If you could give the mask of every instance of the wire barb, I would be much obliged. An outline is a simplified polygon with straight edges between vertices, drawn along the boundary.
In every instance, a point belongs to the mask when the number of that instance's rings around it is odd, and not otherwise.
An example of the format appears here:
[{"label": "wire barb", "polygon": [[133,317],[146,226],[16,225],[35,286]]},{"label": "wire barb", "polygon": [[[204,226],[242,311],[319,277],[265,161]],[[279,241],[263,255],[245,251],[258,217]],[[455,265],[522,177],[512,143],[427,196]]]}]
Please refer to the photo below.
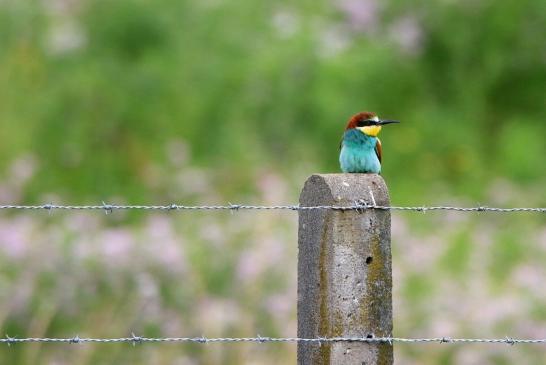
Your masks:
[{"label": "wire barb", "polygon": [[113,206],[109,204],[107,204],[103,201],[102,200],[102,205],[105,213],[106,215],[114,213],[113,212]]},{"label": "wire barb", "polygon": [[142,342],[142,337],[138,336],[137,337],[133,331],[131,334],[132,344],[134,348],[136,345],[137,344],[141,344]]},{"label": "wire barb", "polygon": [[16,343],[16,339],[11,337],[7,334],[5,335],[6,339],[0,339],[0,341],[6,342],[9,348],[10,347]]},{"label": "wire barb", "polygon": [[[365,212],[364,211],[370,208],[370,206],[364,199],[360,199],[354,202],[355,211],[361,214]],[[349,208],[348,210],[350,210]]]},{"label": "wire barb", "polygon": [[377,207],[376,201],[372,190],[373,189],[369,188],[369,192],[371,197],[372,203],[372,207]]},{"label": "wire barb", "polygon": [[51,215],[52,211],[53,204],[45,204],[44,206],[44,210],[45,208],[48,212],[48,215]]},{"label": "wire barb", "polygon": [[237,204],[233,204],[230,202],[228,203],[230,208],[230,213],[233,215],[234,212],[238,212],[241,206]]}]

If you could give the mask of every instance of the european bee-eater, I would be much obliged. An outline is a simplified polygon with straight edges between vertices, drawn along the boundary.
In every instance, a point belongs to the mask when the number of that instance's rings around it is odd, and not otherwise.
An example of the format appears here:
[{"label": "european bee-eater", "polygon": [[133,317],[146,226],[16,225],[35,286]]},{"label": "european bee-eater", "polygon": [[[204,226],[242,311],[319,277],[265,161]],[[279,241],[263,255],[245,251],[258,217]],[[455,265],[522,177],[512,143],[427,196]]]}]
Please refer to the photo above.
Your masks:
[{"label": "european bee-eater", "polygon": [[379,174],[381,172],[382,150],[381,142],[377,137],[380,132],[383,125],[400,122],[392,120],[381,120],[375,113],[369,112],[360,112],[350,118],[343,136],[340,146],[341,150],[339,158],[341,169],[344,173],[375,173]]}]

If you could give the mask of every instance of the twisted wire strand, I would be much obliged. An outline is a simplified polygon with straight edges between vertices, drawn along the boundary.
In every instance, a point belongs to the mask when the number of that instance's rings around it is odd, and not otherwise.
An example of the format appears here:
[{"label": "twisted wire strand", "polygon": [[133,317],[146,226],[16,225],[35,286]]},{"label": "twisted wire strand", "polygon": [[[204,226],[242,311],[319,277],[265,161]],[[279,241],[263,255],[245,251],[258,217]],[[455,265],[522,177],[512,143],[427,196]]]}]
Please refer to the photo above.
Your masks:
[{"label": "twisted wire strand", "polygon": [[437,211],[478,212],[512,213],[525,212],[529,212],[546,213],[546,207],[514,207],[506,208],[482,206],[470,207],[442,206],[390,206],[372,205],[365,203],[357,202],[353,205],[345,206],[331,205],[311,206],[289,205],[252,205],[240,204],[218,205],[194,205],[196,206],[175,204],[163,205],[119,205],[102,203],[102,205],[59,205],[53,204],[31,205],[0,205],[0,210],[44,210],[48,211],[59,210],[101,210],[107,213],[111,213],[115,210],[136,210],[169,211],[223,210],[235,211],[242,210],[289,210],[296,211],[319,210],[338,210],[342,211],[359,210],[379,210],[402,211],[414,211],[418,212]]},{"label": "twisted wire strand", "polygon": [[233,337],[221,338],[193,337],[176,337],[154,338],[137,336],[133,334],[131,337],[113,338],[81,338],[77,336],[70,338],[16,338],[7,336],[4,338],[0,338],[0,342],[9,346],[21,343],[67,343],[71,344],[90,343],[131,343],[134,345],[142,343],[197,343],[201,344],[212,343],[237,343],[242,342],[265,343],[315,343],[319,344],[341,342],[382,343],[440,343],[455,344],[460,343],[464,344],[477,343],[502,344],[514,345],[517,344],[546,344],[546,339],[520,339],[508,337],[502,338],[454,338],[446,337],[424,338],[373,337],[341,337],[309,338],[289,337],[285,338],[279,337],[261,337],[263,336],[237,338]]}]

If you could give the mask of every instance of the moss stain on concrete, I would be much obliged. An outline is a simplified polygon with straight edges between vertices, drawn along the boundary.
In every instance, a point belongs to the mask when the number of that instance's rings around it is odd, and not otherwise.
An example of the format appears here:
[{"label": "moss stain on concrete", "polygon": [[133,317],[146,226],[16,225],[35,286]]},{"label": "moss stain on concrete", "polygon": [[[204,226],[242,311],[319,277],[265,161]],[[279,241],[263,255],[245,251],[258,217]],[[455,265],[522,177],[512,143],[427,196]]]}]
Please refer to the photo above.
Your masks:
[{"label": "moss stain on concrete", "polygon": [[[331,227],[331,214],[326,214],[325,218],[323,231],[321,237],[319,272],[320,276],[320,310],[319,308],[320,321],[319,334],[323,337],[329,337],[330,323],[330,314],[328,308],[329,308],[328,281],[329,264],[327,246],[329,239],[329,233],[328,228]],[[331,351],[331,344],[322,344],[319,349],[319,354],[318,364],[328,364],[329,362]]]}]

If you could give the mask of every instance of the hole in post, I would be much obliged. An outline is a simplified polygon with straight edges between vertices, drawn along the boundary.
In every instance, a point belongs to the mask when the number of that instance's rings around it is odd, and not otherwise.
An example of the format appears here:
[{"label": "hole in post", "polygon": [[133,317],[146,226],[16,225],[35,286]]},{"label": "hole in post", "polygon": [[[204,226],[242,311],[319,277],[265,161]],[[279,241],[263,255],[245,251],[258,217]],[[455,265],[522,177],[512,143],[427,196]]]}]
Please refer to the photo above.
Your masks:
[{"label": "hole in post", "polygon": [[366,264],[368,264],[368,265],[372,263],[373,259],[373,257],[369,256],[366,258]]}]

